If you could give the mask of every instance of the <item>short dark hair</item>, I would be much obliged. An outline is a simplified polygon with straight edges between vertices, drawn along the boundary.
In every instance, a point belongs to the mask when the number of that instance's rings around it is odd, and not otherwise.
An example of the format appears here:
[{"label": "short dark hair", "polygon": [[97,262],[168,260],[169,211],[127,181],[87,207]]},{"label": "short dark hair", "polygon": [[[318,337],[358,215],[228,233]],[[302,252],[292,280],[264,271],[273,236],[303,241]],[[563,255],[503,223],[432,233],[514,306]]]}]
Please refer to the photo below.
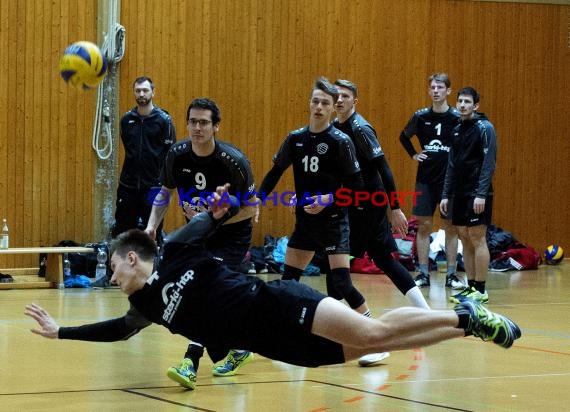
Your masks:
[{"label": "short dark hair", "polygon": [[219,108],[215,102],[211,99],[202,97],[203,98],[197,98],[191,101],[188,107],[187,112],[186,121],[188,122],[190,119],[190,110],[193,108],[197,108],[205,110],[210,110],[212,115],[211,118],[213,125],[217,125],[221,120],[221,112]]},{"label": "short dark hair", "polygon": [[445,73],[434,73],[428,77],[428,84],[431,84],[432,81],[441,82],[445,84],[447,89],[451,86],[451,82],[447,74]]},{"label": "short dark hair", "polygon": [[480,96],[478,92],[472,87],[464,87],[458,91],[457,96],[458,97],[461,95],[468,95],[472,97],[473,99],[473,103],[475,104],[479,103],[480,99]]},{"label": "short dark hair", "polygon": [[133,83],[133,88],[138,84],[148,81],[152,90],[154,90],[154,84],[151,78],[146,76],[140,76],[135,79]]},{"label": "short dark hair", "polygon": [[320,90],[329,95],[333,98],[333,102],[335,102],[336,103],[338,99],[339,93],[335,86],[332,84],[330,82],[326,77],[320,76],[315,82],[312,91],[316,90]]},{"label": "short dark hair", "polygon": [[358,97],[358,89],[355,83],[352,82],[348,80],[342,79],[337,79],[334,84],[338,86],[346,88],[352,91],[354,98]]},{"label": "short dark hair", "polygon": [[129,251],[133,251],[138,254],[143,261],[152,261],[157,254],[157,247],[155,241],[145,232],[139,229],[131,229],[118,235],[110,244],[110,257],[115,253],[122,258],[126,257],[126,256]]}]

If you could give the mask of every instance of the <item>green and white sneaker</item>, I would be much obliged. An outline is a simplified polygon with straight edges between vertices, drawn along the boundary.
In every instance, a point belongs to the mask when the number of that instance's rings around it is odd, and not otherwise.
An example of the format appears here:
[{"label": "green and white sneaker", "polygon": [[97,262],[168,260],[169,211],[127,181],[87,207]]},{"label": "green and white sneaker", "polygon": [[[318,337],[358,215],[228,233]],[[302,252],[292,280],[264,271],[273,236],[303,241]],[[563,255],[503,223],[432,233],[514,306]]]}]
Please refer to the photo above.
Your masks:
[{"label": "green and white sneaker", "polygon": [[213,366],[212,373],[215,376],[231,376],[235,375],[240,368],[251,361],[254,357],[253,353],[248,351],[242,351],[230,350],[225,360],[221,364]]},{"label": "green and white sneaker", "polygon": [[507,348],[511,347],[515,340],[520,338],[522,334],[520,328],[513,321],[502,315],[493,312],[484,307],[481,303],[471,300],[465,300],[456,306],[454,309],[458,315],[465,314],[469,314],[469,324],[465,330],[467,334],[471,334],[476,337],[478,337],[485,341],[492,341],[503,348]]},{"label": "green and white sneaker", "polygon": [[464,290],[455,295],[450,296],[449,299],[450,302],[458,304],[466,300],[470,300],[475,301],[481,303],[488,303],[489,297],[487,291],[483,293],[480,292],[473,287],[466,287]]},{"label": "green and white sneaker", "polygon": [[182,386],[187,388],[193,390],[195,387],[197,376],[197,372],[193,364],[192,360],[188,358],[184,358],[181,364],[177,366],[170,367],[167,371],[167,377],[174,381],[178,383]]}]

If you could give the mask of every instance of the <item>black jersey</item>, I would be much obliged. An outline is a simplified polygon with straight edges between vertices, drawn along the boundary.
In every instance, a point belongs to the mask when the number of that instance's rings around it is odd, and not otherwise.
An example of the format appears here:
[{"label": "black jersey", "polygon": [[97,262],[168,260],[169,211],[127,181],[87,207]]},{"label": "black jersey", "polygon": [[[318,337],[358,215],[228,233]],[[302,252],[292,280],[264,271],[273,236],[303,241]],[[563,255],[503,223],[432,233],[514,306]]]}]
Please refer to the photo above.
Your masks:
[{"label": "black jersey", "polygon": [[449,198],[454,195],[467,196],[473,196],[484,198],[493,193],[492,184],[492,179],[496,165],[497,141],[494,126],[483,113],[475,113],[472,119],[461,121],[454,129],[448,165],[442,197]]},{"label": "black jersey", "polygon": [[[251,318],[252,306],[247,304],[247,297],[255,293],[257,284],[264,283],[258,277],[243,277],[239,274],[231,271],[214,259],[210,253],[204,249],[197,253],[197,246],[189,243],[166,242],[163,253],[155,270],[143,288],[130,296],[129,300],[146,319],[166,327],[173,333],[180,334],[200,343],[207,347],[218,347],[229,339],[227,332],[218,322],[219,311],[226,311],[237,318]],[[254,331],[244,331],[244,335],[254,334]],[[213,307],[211,302],[218,302]]]},{"label": "black jersey", "polygon": [[170,115],[166,111],[155,106],[147,116],[140,116],[136,107],[125,113],[120,122],[120,134],[125,153],[120,179],[120,183],[128,188],[145,189],[160,185],[159,177],[168,151],[176,140],[175,128]]},{"label": "black jersey", "polygon": [[428,155],[428,158],[419,163],[417,171],[416,180],[418,182],[430,185],[442,185],[445,177],[446,168],[451,142],[453,128],[457,125],[460,116],[456,108],[450,107],[445,113],[435,113],[430,106],[416,111],[402,132],[401,139],[402,143],[411,156],[412,154],[404,139],[410,139],[416,134],[423,152]]},{"label": "black jersey", "polygon": [[[129,296],[131,307],[124,317],[75,327],[60,327],[58,338],[94,341],[115,341],[129,338],[153,322],[161,325],[176,333],[203,344],[214,362],[223,359],[231,348],[242,348],[256,352],[266,357],[298,365],[311,367],[345,362],[342,345],[312,334],[311,330],[317,306],[326,296],[302,283],[278,280],[273,280],[266,283],[261,279],[234,272],[217,262],[205,246],[204,241],[216,227],[220,228],[224,220],[215,222],[209,213],[200,213],[188,224],[173,233],[165,244],[150,276],[143,287]],[[238,211],[234,210],[225,218],[229,218]]]},{"label": "black jersey", "polygon": [[277,280],[268,282],[232,271],[216,262],[200,240],[217,224],[207,213],[200,213],[189,224],[176,232],[165,245],[153,273],[148,279],[143,288],[130,295],[129,300],[145,319],[164,326],[173,333],[180,334],[204,345],[212,357],[211,351],[224,355],[232,348],[244,348],[268,357],[290,363],[308,366],[343,362],[342,346],[310,333],[316,306],[326,296],[300,283]]},{"label": "black jersey", "polygon": [[[272,160],[282,171],[292,165],[294,175],[295,189],[299,207],[304,206],[300,200],[310,196],[321,194],[333,193],[342,186],[343,182],[360,171],[353,144],[349,137],[331,125],[327,129],[319,133],[311,133],[308,126],[294,131],[289,134]],[[328,213],[335,213],[336,209],[327,207],[325,210],[329,209]]]},{"label": "black jersey", "polygon": [[370,192],[385,191],[382,181],[378,172],[378,168],[375,160],[385,155],[378,140],[376,132],[366,119],[357,112],[354,112],[345,122],[341,123],[336,118],[333,125],[347,135],[352,141],[355,147],[357,160],[361,169],[365,190]]},{"label": "black jersey", "polygon": [[171,189],[177,188],[181,201],[187,201],[193,206],[205,203],[199,200],[208,198],[208,193],[215,192],[216,188],[226,183],[231,183],[228,192],[237,197],[241,201],[250,197],[247,193],[252,193],[255,189],[254,179],[249,160],[240,150],[233,145],[216,139],[214,152],[210,156],[200,157],[192,152],[190,140],[186,139],[173,145],[167,155],[165,167],[163,171],[162,181],[165,186]]}]

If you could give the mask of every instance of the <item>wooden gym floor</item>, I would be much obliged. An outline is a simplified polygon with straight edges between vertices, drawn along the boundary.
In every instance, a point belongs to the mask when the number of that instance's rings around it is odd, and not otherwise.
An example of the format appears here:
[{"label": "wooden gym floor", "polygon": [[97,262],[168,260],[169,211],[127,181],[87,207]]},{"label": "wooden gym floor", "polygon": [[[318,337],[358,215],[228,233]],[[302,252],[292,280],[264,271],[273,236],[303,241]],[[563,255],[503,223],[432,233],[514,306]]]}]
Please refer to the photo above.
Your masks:
[{"label": "wooden gym floor", "polygon": [[[215,378],[210,373],[212,363],[206,355],[201,361],[196,389],[188,392],[165,377],[166,369],[180,360],[188,343],[185,338],[171,334],[163,328],[153,325],[126,342],[100,343],[48,340],[28,332],[34,323],[23,315],[25,303],[36,302],[43,306],[63,325],[75,325],[123,315],[129,304],[119,289],[92,290],[78,289],[60,291],[51,289],[0,290],[0,411],[313,411],[555,411],[570,408],[570,261],[557,266],[543,266],[537,271],[490,273],[488,283],[490,298],[489,308],[512,317],[521,327],[523,335],[509,351],[472,337],[445,342],[439,345],[394,353],[380,366],[360,368],[356,363],[311,369],[292,366],[258,356],[235,377]],[[354,275],[354,281],[366,297],[375,315],[407,303],[384,275]],[[450,294],[442,285],[444,274],[432,273],[432,287],[423,291],[433,309],[450,307],[445,298]],[[302,279],[319,290],[324,290],[324,276]],[[261,275],[267,280],[276,275]]]}]

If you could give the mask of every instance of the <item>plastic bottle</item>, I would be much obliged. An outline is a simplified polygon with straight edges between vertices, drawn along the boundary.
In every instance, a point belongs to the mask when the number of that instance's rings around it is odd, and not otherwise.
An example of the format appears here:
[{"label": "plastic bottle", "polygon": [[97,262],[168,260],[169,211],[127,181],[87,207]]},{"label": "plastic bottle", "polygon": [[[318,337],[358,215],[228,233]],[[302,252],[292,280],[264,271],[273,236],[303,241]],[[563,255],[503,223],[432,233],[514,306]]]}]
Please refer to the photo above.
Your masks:
[{"label": "plastic bottle", "polygon": [[66,253],[64,254],[63,267],[63,271],[64,279],[65,279],[71,276],[71,265],[68,254]]},{"label": "plastic bottle", "polygon": [[4,217],[3,221],[2,234],[2,236],[0,242],[0,249],[8,249],[9,247],[9,231],[7,223],[7,221]]},{"label": "plastic bottle", "polygon": [[97,262],[95,274],[95,281],[98,281],[102,279],[106,279],[107,275],[107,269],[106,265],[107,259],[107,254],[104,248],[100,247],[98,250],[97,257]]}]

